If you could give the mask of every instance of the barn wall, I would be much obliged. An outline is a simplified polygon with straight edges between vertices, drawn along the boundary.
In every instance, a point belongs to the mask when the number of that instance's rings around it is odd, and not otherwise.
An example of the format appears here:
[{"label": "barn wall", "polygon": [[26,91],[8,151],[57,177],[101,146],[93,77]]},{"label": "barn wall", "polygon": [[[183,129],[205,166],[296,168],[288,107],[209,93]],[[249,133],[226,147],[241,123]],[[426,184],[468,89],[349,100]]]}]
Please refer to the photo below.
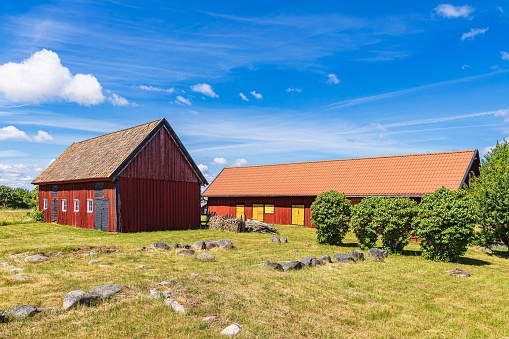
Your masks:
[{"label": "barn wall", "polygon": [[227,214],[235,216],[236,212],[236,204],[244,204],[245,208],[245,214],[247,219],[252,219],[252,208],[253,204],[275,204],[275,214],[264,214],[264,222],[268,223],[290,225],[291,223],[291,205],[305,205],[305,226],[313,227],[310,222],[310,206],[315,199],[315,197],[259,197],[220,198],[208,197],[208,213],[215,213],[218,215],[225,215]]},{"label": "barn wall", "polygon": [[120,206],[120,223],[122,232],[135,232],[165,230],[178,230],[195,229],[200,227],[200,187],[199,183],[162,180],[127,178],[119,178]]},{"label": "barn wall", "polygon": [[[39,185],[39,209],[43,211],[43,199],[48,199],[48,208],[44,212],[45,222],[51,222],[51,205],[52,199],[58,199],[58,209],[57,224],[70,225],[82,228],[94,229],[94,213],[87,213],[87,199],[93,199],[95,209],[95,199],[94,195],[95,189],[95,182],[83,182],[81,183],[72,183],[58,184],[58,197],[52,197],[52,185]],[[99,198],[109,198],[109,231],[115,231],[115,195],[113,182],[109,181],[104,181],[104,196]],[[67,199],[67,212],[62,212],[61,199]],[[74,212],[74,199],[79,199],[80,203],[79,212]]]}]

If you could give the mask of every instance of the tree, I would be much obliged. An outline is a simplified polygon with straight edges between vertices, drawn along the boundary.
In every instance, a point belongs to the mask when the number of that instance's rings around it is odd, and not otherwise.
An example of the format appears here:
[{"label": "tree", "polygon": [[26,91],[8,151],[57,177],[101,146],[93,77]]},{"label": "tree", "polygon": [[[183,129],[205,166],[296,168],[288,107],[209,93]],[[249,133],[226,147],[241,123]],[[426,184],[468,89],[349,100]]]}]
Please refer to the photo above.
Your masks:
[{"label": "tree", "polygon": [[362,249],[367,250],[375,246],[380,231],[379,228],[381,226],[376,223],[375,218],[379,211],[380,206],[384,198],[380,197],[366,197],[359,203],[353,206],[352,210],[351,225],[358,240],[359,247]]},{"label": "tree", "polygon": [[333,190],[319,194],[311,206],[311,216],[310,220],[313,225],[317,227],[316,231],[317,235],[317,241],[322,244],[336,245],[340,245],[343,239],[348,231],[351,212],[351,204],[344,194],[343,194]]},{"label": "tree", "polygon": [[405,246],[409,243],[413,233],[413,222],[417,212],[417,203],[409,198],[403,197],[396,197],[394,198],[383,198],[382,203],[379,208],[378,212],[374,219],[376,225],[379,225],[382,240],[383,248],[388,250],[391,253],[402,253]]},{"label": "tree", "polygon": [[492,243],[497,240],[501,241],[507,246],[509,251],[509,143],[505,140],[502,142],[497,142],[496,146],[489,152],[485,156],[481,163],[479,176],[471,178],[469,187],[477,206],[479,221],[483,228],[484,237],[488,243]]},{"label": "tree", "polygon": [[436,191],[423,197],[421,202],[418,206],[418,213],[414,220],[414,225],[417,237],[421,240],[422,256],[428,259],[448,262],[456,260],[467,251],[466,247],[474,233],[474,228],[476,217],[474,210],[475,205],[471,195],[467,194],[466,190],[451,191],[444,186]]}]

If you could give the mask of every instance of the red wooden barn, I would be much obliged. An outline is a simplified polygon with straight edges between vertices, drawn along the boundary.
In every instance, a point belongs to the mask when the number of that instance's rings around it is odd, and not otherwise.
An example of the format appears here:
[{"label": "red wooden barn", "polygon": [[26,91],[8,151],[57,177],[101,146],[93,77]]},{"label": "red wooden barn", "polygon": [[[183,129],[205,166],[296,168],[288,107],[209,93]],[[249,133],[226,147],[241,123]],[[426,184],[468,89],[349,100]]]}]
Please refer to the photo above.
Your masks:
[{"label": "red wooden barn", "polygon": [[310,222],[310,206],[318,194],[331,190],[344,193],[354,204],[360,202],[362,198],[368,196],[409,197],[419,201],[422,196],[444,186],[452,190],[457,190],[467,181],[471,172],[479,174],[479,155],[477,150],[463,151],[337,160],[226,168],[221,172],[202,195],[208,197],[208,212],[220,215],[233,215],[239,218],[255,219],[269,223],[313,226]]},{"label": "red wooden barn", "polygon": [[44,211],[45,221],[105,231],[130,232],[165,230],[176,230],[200,228],[200,186],[208,184],[203,175],[168,122],[163,119],[126,129],[73,144],[41,173],[32,183],[39,186],[39,209]]}]

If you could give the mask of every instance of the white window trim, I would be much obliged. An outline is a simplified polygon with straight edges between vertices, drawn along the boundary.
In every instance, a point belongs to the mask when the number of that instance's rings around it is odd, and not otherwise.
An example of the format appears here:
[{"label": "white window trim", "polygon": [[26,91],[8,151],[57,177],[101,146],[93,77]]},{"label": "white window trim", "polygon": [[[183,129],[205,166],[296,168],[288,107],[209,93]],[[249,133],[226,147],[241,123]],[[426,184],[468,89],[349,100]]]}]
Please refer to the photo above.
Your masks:
[{"label": "white window trim", "polygon": [[61,207],[62,212],[66,212],[67,210],[67,201],[66,199],[62,199],[62,209]]},{"label": "white window trim", "polygon": [[43,210],[47,210],[48,206],[48,199],[43,199]]},{"label": "white window trim", "polygon": [[93,213],[93,199],[87,199],[87,213]]},{"label": "white window trim", "polygon": [[79,212],[79,199],[75,199],[73,200],[74,202],[74,212]]}]

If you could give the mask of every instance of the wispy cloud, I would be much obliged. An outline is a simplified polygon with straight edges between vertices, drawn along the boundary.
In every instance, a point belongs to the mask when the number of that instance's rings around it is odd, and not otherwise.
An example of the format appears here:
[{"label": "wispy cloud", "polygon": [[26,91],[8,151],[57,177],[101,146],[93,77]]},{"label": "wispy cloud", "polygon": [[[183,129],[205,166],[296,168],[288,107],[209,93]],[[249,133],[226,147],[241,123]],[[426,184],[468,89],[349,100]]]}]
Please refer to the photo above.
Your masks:
[{"label": "wispy cloud", "polygon": [[435,8],[434,9],[435,12],[439,15],[448,18],[467,18],[471,15],[470,14],[474,12],[474,8],[468,5],[459,6],[455,6],[451,4],[441,4]]},{"label": "wispy cloud", "polygon": [[302,91],[303,90],[299,88],[295,88],[291,87],[293,88],[287,88],[286,91],[287,93],[294,92],[301,93]]},{"label": "wispy cloud", "polygon": [[336,74],[328,74],[327,77],[327,84],[339,84],[340,82],[340,80],[338,79]]},{"label": "wispy cloud", "polygon": [[151,86],[141,85],[139,86],[137,86],[137,88],[145,91],[160,92],[164,92],[170,94],[174,93],[176,89],[172,88],[164,88]]},{"label": "wispy cloud", "polygon": [[0,158],[21,157],[30,155],[28,153],[17,151],[19,150],[0,150]]},{"label": "wispy cloud", "polygon": [[257,91],[252,91],[250,92],[256,99],[261,100],[263,98],[262,94],[255,92]]},{"label": "wispy cloud", "polygon": [[485,28],[479,29],[474,29],[472,28],[468,33],[464,33],[461,38],[462,42],[464,40],[470,40],[474,39],[474,37],[480,34],[485,34],[489,27]]},{"label": "wispy cloud", "polygon": [[501,51],[500,54],[501,54],[501,58],[504,60],[505,60],[509,61],[509,53],[504,51]]},{"label": "wispy cloud", "polygon": [[217,98],[219,97],[214,91],[211,85],[204,83],[201,83],[191,86],[191,90],[195,92],[197,92],[213,98]]},{"label": "wispy cloud", "polygon": [[239,96],[243,99],[241,100],[248,101],[250,100],[242,93],[239,93]]},{"label": "wispy cloud", "polygon": [[192,104],[190,100],[191,99],[187,99],[179,95],[180,96],[177,96],[175,101],[174,102],[174,103],[182,105],[182,104],[186,105],[190,105]]}]

